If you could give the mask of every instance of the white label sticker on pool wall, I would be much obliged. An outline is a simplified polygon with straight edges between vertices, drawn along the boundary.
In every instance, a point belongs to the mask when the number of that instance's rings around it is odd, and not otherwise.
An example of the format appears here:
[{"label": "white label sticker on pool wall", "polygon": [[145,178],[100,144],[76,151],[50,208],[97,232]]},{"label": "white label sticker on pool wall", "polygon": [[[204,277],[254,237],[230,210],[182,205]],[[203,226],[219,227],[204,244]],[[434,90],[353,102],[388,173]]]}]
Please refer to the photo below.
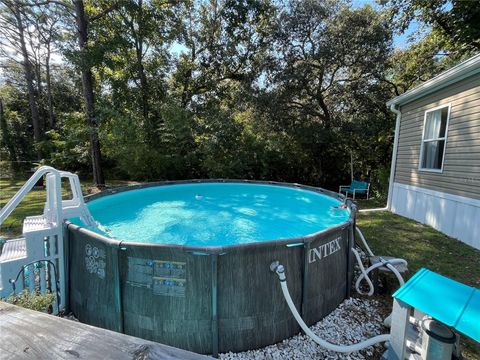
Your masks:
[{"label": "white label sticker on pool wall", "polygon": [[152,290],[154,295],[184,297],[186,285],[186,262],[180,262],[155,260],[133,257],[128,257],[128,270],[126,283],[135,287],[144,287]]},{"label": "white label sticker on pool wall", "polygon": [[329,242],[312,249],[309,250],[309,263],[312,263],[318,260],[320,260],[329,256],[337,252],[341,249],[340,240],[342,239],[341,236],[334,239]]},{"label": "white label sticker on pool wall", "polygon": [[105,250],[97,247],[90,244],[85,244],[85,265],[86,269],[89,273],[97,276],[101,279],[104,279],[105,277],[106,257]]}]

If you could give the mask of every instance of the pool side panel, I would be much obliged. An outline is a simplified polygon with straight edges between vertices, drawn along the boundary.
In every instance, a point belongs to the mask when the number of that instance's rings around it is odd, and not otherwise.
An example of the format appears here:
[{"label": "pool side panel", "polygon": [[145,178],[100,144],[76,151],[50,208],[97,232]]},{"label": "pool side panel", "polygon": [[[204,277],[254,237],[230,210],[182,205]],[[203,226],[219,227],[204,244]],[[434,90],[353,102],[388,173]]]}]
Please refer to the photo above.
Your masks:
[{"label": "pool side panel", "polygon": [[93,233],[82,231],[77,227],[77,231],[69,227],[69,264],[70,274],[69,278],[70,294],[70,308],[73,313],[81,322],[115,331],[121,330],[119,320],[120,316],[116,296],[116,279],[118,275],[115,266],[116,249],[105,242],[99,237],[95,237]]},{"label": "pool side panel", "polygon": [[[317,237],[311,241],[307,250],[304,255],[306,259],[305,263],[307,267],[305,282],[306,282],[306,292],[304,293],[302,313],[303,318],[307,325],[311,325],[317,322],[334,310],[346,297],[347,291],[347,286],[346,282],[348,271],[349,233],[349,227],[343,227],[335,230],[323,235]],[[290,283],[289,277],[287,272],[287,279]]]},{"label": "pool side panel", "polygon": [[124,317],[124,329],[126,334],[160,342],[165,344],[200,353],[211,353],[213,348],[212,335],[212,269],[211,255],[195,255],[180,249],[132,246],[126,246],[126,250],[122,251],[121,269]]},{"label": "pool side panel", "polygon": [[269,266],[271,262],[278,260],[285,266],[289,279],[288,283],[293,300],[297,306],[301,304],[303,247],[290,247],[280,244],[273,244],[267,247],[237,249],[219,256],[218,303],[219,321],[219,347],[221,352],[231,351],[235,352],[258,348],[278,342],[298,332],[299,328],[292,316],[283,297],[277,275],[271,272]]}]

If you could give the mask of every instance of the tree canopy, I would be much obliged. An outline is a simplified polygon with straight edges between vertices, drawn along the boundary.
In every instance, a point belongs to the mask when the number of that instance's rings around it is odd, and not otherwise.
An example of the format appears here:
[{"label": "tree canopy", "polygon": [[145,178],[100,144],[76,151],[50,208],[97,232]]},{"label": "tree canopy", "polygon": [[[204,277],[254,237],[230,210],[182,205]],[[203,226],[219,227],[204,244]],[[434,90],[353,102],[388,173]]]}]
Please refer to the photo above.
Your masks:
[{"label": "tree canopy", "polygon": [[[378,193],[384,193],[391,153],[394,120],[385,105],[385,101],[480,50],[479,9],[470,2],[438,0],[389,0],[380,5],[354,6],[347,0],[304,1],[242,0],[120,0],[116,1],[70,0],[0,0],[0,162],[2,171],[20,172],[38,162],[77,172],[102,186],[105,177],[144,180],[198,178],[243,178],[301,182],[333,188],[350,180],[350,162],[353,158],[355,177],[370,180]],[[412,21],[420,22],[427,30],[425,36],[404,49],[394,48],[393,37],[407,28]]]}]

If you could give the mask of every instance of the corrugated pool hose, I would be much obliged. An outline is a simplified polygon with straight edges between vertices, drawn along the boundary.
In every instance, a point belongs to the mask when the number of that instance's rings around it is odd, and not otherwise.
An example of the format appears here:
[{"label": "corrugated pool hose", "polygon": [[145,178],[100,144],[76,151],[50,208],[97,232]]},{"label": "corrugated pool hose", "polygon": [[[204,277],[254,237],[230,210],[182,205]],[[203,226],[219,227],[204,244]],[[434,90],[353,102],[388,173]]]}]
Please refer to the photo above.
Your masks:
[{"label": "corrugated pool hose", "polygon": [[288,289],[284,266],[275,261],[270,267],[279,277],[282,292],[290,310],[297,322],[305,333],[307,335],[320,346],[328,350],[344,353],[348,353],[361,350],[377,343],[388,341],[390,340],[390,334],[379,335],[359,343],[348,345],[339,345],[333,344],[321,338],[311,331],[309,327],[305,323],[298,312],[292,300]]},{"label": "corrugated pool hose", "polygon": [[[387,267],[390,271],[394,273],[399,283],[400,287],[404,285],[404,280],[397,268],[393,265],[403,265],[407,266],[408,264],[406,260],[398,258],[395,258],[386,260],[380,257],[380,262],[373,265],[366,269],[365,269],[361,260],[360,255],[353,247],[352,251],[358,263],[361,273],[361,274],[357,279],[355,286],[357,292],[362,295],[366,295],[371,296],[374,292],[374,286],[372,282],[368,276],[369,272],[375,269],[383,266]],[[356,231],[360,238],[363,244],[366,251],[370,257],[373,257],[374,255],[367,242],[363,234],[357,226]],[[365,279],[369,287],[369,291],[366,294],[360,290],[360,284],[363,279]],[[390,327],[391,315],[385,319],[384,324],[388,327]]]},{"label": "corrugated pool hose", "polygon": [[[368,273],[375,269],[380,267],[385,266],[394,273],[397,278],[401,287],[404,285],[404,280],[399,271],[392,265],[398,264],[402,264],[407,265],[407,261],[403,259],[396,258],[394,259],[384,260],[380,258],[381,262],[375,264],[366,269],[364,267],[359,254],[354,248],[351,249],[355,256],[361,271],[361,275],[357,279],[355,286],[357,292],[362,295],[367,295],[371,296],[374,292],[374,286],[369,277],[368,278]],[[363,279],[367,281],[369,288],[369,292],[365,293],[360,290],[360,284]]]},{"label": "corrugated pool hose", "polygon": [[[292,300],[288,289],[284,267],[276,261],[270,265],[271,270],[277,274],[280,281],[282,292],[290,310],[294,316],[297,322],[305,333],[314,341],[323,348],[336,352],[347,353],[360,350],[378,343],[390,340],[390,334],[379,335],[359,343],[350,345],[338,345],[330,343],[313,333],[303,320],[297,310]],[[369,287],[369,291],[366,295],[373,296],[374,290],[374,286],[368,275],[374,269],[384,266],[394,273],[399,282],[400,286],[404,286],[404,279],[394,265],[399,264],[408,265],[406,260],[397,258],[386,260],[380,257],[380,262],[373,265],[365,269],[361,260],[360,255],[353,247],[352,251],[357,261],[361,271],[361,275],[358,278],[355,285],[356,289],[359,294],[365,295],[360,289],[360,284],[364,278],[367,282]],[[359,228],[355,228],[360,237],[370,257],[374,255]],[[389,326],[391,315],[386,320],[386,325]]]}]

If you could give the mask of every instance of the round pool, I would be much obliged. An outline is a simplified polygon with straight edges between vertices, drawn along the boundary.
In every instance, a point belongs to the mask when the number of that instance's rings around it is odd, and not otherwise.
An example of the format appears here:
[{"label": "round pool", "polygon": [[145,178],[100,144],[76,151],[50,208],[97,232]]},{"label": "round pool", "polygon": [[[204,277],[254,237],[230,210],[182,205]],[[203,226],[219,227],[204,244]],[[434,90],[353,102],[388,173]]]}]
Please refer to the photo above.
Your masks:
[{"label": "round pool", "polygon": [[88,198],[88,208],[102,230],[84,228],[78,219],[73,219],[68,228],[70,295],[70,308],[80,321],[204,354],[252,349],[272,344],[295,334],[299,329],[284,300],[277,280],[268,267],[276,259],[286,266],[291,294],[307,323],[314,323],[326,315],[348,296],[352,269],[349,249],[352,245],[355,210],[352,206],[344,207],[343,197],[322,189],[290,184],[238,181],[195,181],[146,184],[105,191]]},{"label": "round pool", "polygon": [[169,244],[195,246],[224,246],[298,237],[309,235],[347,221],[350,213],[349,208],[342,208],[339,200],[319,193],[298,188],[259,184],[237,183],[197,183],[152,187],[123,192],[90,201],[87,206],[93,216],[108,232],[109,236],[117,239],[147,243]]}]

